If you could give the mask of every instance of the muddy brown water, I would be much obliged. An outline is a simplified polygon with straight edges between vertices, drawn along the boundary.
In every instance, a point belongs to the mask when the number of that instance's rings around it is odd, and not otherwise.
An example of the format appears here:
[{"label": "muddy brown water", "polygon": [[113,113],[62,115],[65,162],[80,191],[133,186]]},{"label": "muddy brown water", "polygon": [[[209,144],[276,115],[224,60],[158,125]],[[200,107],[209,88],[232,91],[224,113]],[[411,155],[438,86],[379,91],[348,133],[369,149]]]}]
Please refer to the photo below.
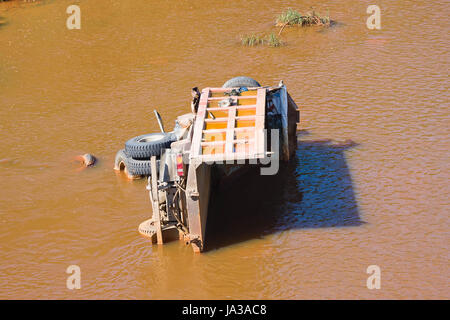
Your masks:
[{"label": "muddy brown water", "polygon": [[[0,3],[0,298],[59,298],[68,299],[119,298],[168,299],[266,298],[270,299],[317,298],[450,298],[449,281],[448,155],[449,145],[449,40],[448,1],[376,1],[381,8],[382,31],[366,29],[368,1],[314,1],[315,9],[329,13],[339,23],[332,28],[284,29],[285,47],[240,47],[239,34],[271,29],[274,18],[283,8],[309,9],[311,1],[235,1],[216,3],[208,1],[136,1],[80,1],[82,16],[81,30],[66,30],[68,1],[50,1],[28,5]],[[217,214],[208,221],[209,252],[195,256],[190,248],[176,241],[159,248],[138,235],[137,225],[152,214],[144,181],[130,181],[112,170],[115,153],[130,137],[159,130],[152,110],[157,108],[169,128],[178,115],[189,111],[190,87],[221,86],[230,77],[247,74],[267,86],[283,80],[302,111],[297,158],[276,177],[256,178],[240,185],[239,205],[223,198],[215,200]],[[95,167],[79,172],[70,159],[89,151],[100,159]],[[66,267],[75,264],[81,266],[81,290],[66,289]],[[381,290],[366,289],[367,266],[378,265],[381,269]]]}]

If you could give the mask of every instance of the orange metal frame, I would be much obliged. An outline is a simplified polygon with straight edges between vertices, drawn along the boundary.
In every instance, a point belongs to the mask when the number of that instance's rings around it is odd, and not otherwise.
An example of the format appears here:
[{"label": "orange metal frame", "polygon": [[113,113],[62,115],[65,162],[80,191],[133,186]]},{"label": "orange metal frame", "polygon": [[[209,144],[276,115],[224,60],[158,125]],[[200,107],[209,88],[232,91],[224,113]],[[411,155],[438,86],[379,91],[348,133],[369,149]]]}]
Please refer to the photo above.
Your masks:
[{"label": "orange metal frame", "polygon": [[[255,159],[262,158],[266,156],[265,144],[264,139],[266,88],[252,88],[238,96],[233,96],[225,95],[226,92],[231,92],[232,88],[204,88],[201,94],[196,120],[195,120],[190,159],[200,160],[198,162]],[[221,107],[218,103],[224,99],[231,99],[231,106]]]}]

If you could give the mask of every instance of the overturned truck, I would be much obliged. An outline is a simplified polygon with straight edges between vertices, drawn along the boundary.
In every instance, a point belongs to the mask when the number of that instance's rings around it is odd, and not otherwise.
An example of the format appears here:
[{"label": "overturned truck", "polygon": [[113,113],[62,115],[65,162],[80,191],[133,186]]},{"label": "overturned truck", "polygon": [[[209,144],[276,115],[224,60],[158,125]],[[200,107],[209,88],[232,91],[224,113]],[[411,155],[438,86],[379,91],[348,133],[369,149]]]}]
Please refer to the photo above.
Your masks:
[{"label": "overturned truck", "polygon": [[236,77],[228,81],[220,88],[204,88],[201,92],[196,88],[192,89],[193,99],[191,105],[191,113],[178,117],[173,132],[166,133],[159,115],[157,114],[161,132],[140,136],[129,140],[116,157],[116,170],[125,169],[130,176],[143,175],[148,176],[148,189],[153,213],[151,218],[141,223],[138,229],[141,234],[150,238],[159,245],[175,237],[191,245],[196,253],[205,249],[205,231],[208,214],[215,214],[208,211],[211,194],[220,187],[238,185],[237,181],[247,169],[258,167],[261,174],[276,174],[279,166],[293,157],[297,143],[296,131],[299,120],[299,110],[282,81],[276,86],[262,86],[256,81],[247,77]]}]

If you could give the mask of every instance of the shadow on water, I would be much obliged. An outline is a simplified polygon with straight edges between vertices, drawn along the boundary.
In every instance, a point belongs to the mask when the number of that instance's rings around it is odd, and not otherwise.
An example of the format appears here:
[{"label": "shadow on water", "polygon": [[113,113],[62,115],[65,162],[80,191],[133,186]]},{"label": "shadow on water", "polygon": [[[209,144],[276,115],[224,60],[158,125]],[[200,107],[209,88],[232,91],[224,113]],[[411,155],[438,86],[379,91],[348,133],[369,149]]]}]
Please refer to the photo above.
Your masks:
[{"label": "shadow on water", "polygon": [[215,249],[278,232],[291,229],[312,228],[347,227],[359,226],[364,223],[360,218],[354,193],[350,171],[346,162],[345,151],[357,145],[350,140],[337,145],[330,140],[320,140],[318,141],[303,141],[299,143],[294,160],[286,164],[281,163],[279,174],[272,176],[259,176],[259,170],[253,170],[247,173],[231,188],[225,191],[216,192],[212,195],[206,230],[206,250]]}]

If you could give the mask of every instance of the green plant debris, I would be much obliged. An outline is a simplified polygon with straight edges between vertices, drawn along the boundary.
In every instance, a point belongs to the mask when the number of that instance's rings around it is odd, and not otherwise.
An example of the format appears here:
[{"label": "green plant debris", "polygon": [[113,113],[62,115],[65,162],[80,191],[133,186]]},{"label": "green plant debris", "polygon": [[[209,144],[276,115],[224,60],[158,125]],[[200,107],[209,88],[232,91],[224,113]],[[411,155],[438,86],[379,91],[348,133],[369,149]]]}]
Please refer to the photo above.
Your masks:
[{"label": "green plant debris", "polygon": [[272,33],[267,37],[267,42],[270,47],[278,47],[282,45],[283,43],[279,37],[276,34]]},{"label": "green plant debris", "polygon": [[282,45],[283,43],[281,39],[275,34],[271,33],[272,34],[264,35],[251,34],[243,35],[241,37],[241,44],[245,46],[251,46],[266,45],[270,47],[278,47]]},{"label": "green plant debris", "polygon": [[240,39],[243,46],[253,46],[266,45],[270,47],[279,47],[285,44],[281,39],[280,36],[286,26],[324,26],[329,27],[333,22],[330,18],[329,15],[323,16],[312,9],[308,13],[302,14],[296,10],[289,8],[276,17],[276,26],[281,28],[278,33],[263,34],[259,33],[258,34],[254,33],[250,34],[242,35]]},{"label": "green plant debris", "polygon": [[299,12],[289,7],[287,10],[279,15],[276,20],[276,25],[282,27],[287,26],[285,25],[292,26],[296,25],[301,26],[310,26],[314,25],[325,26],[330,26],[331,21],[329,16],[322,16],[313,10],[303,15]]},{"label": "green plant debris", "polygon": [[264,38],[261,36],[254,34],[250,34],[246,35],[242,35],[241,38],[241,44],[247,46],[254,46],[264,44]]}]

